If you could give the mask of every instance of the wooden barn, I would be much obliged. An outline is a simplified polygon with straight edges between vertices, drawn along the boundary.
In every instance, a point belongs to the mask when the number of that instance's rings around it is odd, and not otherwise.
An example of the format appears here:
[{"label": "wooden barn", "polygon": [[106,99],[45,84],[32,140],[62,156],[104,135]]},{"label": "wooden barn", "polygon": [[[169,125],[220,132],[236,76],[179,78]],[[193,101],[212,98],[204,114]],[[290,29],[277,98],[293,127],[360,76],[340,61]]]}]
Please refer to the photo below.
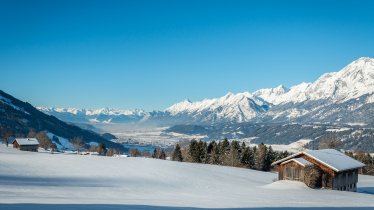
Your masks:
[{"label": "wooden barn", "polygon": [[304,181],[304,168],[309,165],[313,165],[319,168],[321,172],[321,175],[318,179],[319,187],[344,191],[356,191],[358,179],[358,170],[366,165],[334,149],[325,149],[321,150],[310,150],[297,153],[289,156],[273,163],[272,165],[278,167],[278,180],[287,180]]},{"label": "wooden barn", "polygon": [[35,138],[15,138],[12,143],[14,148],[18,148],[19,150],[28,151],[32,151],[36,152],[38,151],[39,143],[37,139]]}]

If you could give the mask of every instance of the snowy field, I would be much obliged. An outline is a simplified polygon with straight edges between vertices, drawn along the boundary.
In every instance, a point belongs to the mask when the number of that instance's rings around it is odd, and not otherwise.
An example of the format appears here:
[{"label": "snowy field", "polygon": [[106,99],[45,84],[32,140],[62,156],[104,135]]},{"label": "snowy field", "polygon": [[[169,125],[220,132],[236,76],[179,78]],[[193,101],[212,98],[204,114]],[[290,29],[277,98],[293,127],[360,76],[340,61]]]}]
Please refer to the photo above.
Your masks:
[{"label": "snowy field", "polygon": [[237,168],[189,163],[183,163],[153,159],[88,156],[67,154],[58,154],[23,152],[0,145],[0,209],[52,209],[56,210],[65,209],[88,209],[92,210],[107,209],[115,210],[120,209],[167,209],[189,209],[296,209],[374,209],[374,177],[360,176],[359,193],[324,190],[313,190],[298,182],[273,182],[278,174]]}]

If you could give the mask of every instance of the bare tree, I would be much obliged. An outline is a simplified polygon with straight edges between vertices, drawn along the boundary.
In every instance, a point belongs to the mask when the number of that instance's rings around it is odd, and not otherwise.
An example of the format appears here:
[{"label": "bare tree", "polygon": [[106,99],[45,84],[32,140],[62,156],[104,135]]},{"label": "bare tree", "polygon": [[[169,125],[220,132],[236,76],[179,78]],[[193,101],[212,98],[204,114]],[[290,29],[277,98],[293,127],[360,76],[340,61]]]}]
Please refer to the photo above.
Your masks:
[{"label": "bare tree", "polygon": [[129,153],[131,157],[137,157],[141,156],[141,152],[136,148],[135,149],[131,149],[130,148]]},{"label": "bare tree", "polygon": [[74,137],[72,141],[72,143],[74,147],[77,151],[77,154],[79,154],[81,147],[82,149],[85,145],[81,137]]},{"label": "bare tree", "polygon": [[51,149],[51,154],[55,153],[53,152],[56,151],[57,147],[57,145],[53,143],[52,143],[50,147]]},{"label": "bare tree", "polygon": [[120,151],[114,148],[110,148],[106,153],[106,156],[113,156],[121,154],[120,153]]}]

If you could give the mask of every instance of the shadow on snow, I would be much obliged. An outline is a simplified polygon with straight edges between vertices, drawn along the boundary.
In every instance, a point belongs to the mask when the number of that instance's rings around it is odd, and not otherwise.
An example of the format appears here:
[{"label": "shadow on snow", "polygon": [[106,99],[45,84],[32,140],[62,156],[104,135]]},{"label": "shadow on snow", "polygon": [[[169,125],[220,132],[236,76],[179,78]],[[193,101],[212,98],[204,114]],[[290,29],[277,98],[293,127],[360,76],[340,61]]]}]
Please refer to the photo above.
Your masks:
[{"label": "shadow on snow", "polygon": [[306,208],[300,207],[266,207],[244,208],[204,208],[182,207],[155,206],[143,205],[129,205],[123,204],[125,205],[117,204],[0,204],[0,209],[5,210],[19,210],[30,209],[47,210],[51,209],[56,210],[60,210],[67,209],[72,210],[76,209],[77,210],[103,210],[107,209],[112,210],[128,209],[135,210],[226,210],[230,209],[235,210],[336,210],[340,209],[345,210],[372,210],[374,207],[304,207]]}]

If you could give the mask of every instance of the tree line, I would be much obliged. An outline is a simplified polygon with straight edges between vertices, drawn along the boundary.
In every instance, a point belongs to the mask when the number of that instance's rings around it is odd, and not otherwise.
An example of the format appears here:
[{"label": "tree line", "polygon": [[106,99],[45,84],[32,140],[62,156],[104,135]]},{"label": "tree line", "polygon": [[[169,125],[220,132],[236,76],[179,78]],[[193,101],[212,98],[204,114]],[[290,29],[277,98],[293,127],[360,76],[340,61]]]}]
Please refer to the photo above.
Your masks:
[{"label": "tree line", "polygon": [[183,161],[188,162],[209,164],[229,166],[240,167],[265,171],[269,171],[271,168],[271,163],[277,160],[281,159],[291,154],[286,151],[278,152],[273,150],[271,146],[267,146],[262,143],[256,146],[252,147],[246,145],[245,142],[240,143],[239,141],[234,140],[230,142],[226,139],[219,141],[212,141],[208,143],[203,141],[192,140],[187,148],[182,148],[177,144],[170,158],[175,161]]}]

